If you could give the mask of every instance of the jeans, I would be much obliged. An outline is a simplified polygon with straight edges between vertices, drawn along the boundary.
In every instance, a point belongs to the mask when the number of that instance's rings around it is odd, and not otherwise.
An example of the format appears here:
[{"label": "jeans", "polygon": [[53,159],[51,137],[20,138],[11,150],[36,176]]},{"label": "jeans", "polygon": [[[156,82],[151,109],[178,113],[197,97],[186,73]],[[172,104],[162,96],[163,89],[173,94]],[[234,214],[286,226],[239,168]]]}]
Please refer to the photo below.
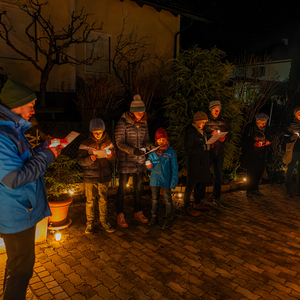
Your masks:
[{"label": "jeans", "polygon": [[[126,188],[129,178],[131,174],[127,173],[119,173],[119,187],[116,196],[116,207],[117,215],[121,213],[124,213],[124,196]],[[143,172],[139,173],[136,173],[132,174],[133,179],[134,199],[134,212],[139,212],[143,209],[141,209],[142,187],[142,183],[144,174]]]},{"label": "jeans", "polygon": [[159,208],[160,190],[161,188],[162,192],[162,196],[163,195],[166,208],[166,217],[168,218],[173,216],[173,204],[171,194],[171,190],[170,188],[162,187],[151,186],[152,198],[152,207],[151,214],[152,212],[152,217],[158,217]]},{"label": "jeans", "polygon": [[3,287],[3,300],[26,300],[26,292],[29,282],[30,278],[32,277],[34,264],[35,260],[35,231],[36,227],[34,226],[30,228],[21,232],[16,233],[12,234],[1,234],[5,244],[7,256]]},{"label": "jeans", "polygon": [[184,207],[187,208],[190,206],[190,196],[193,190],[194,190],[195,205],[196,204],[200,204],[201,202],[205,197],[206,185],[208,183],[204,182],[201,182],[197,181],[197,177],[196,180],[194,177],[188,176],[187,177],[187,182],[185,191],[184,196]]},{"label": "jeans", "polygon": [[[293,158],[290,164],[288,164],[288,166],[285,177],[285,185],[287,193],[289,193],[291,194],[292,181],[292,177],[294,170],[296,164],[298,160],[297,160]],[[297,193],[300,193],[300,179],[299,181],[300,173],[300,161],[298,162],[297,171],[298,175],[297,182]]]},{"label": "jeans", "polygon": [[100,222],[106,221],[107,213],[107,199],[108,183],[85,183],[86,205],[86,210],[87,224],[91,224],[94,222],[95,218],[95,208],[97,196],[99,195],[98,203],[99,213]]},{"label": "jeans", "polygon": [[210,152],[210,165],[213,165],[214,173],[214,178],[213,195],[214,199],[219,199],[221,195],[222,177],[223,169],[224,155],[216,155]]}]

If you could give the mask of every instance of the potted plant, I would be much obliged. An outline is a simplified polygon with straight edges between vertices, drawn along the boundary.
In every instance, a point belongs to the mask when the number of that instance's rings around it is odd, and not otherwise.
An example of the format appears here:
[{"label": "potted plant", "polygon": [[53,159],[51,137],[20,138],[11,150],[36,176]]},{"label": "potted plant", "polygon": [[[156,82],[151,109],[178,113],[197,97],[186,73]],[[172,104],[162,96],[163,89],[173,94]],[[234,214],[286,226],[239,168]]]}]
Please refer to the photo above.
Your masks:
[{"label": "potted plant", "polygon": [[71,157],[60,154],[57,158],[49,167],[47,171],[44,176],[48,195],[48,200],[52,215],[49,219],[49,226],[54,227],[58,227],[63,226],[67,223],[70,224],[71,220],[67,218],[69,206],[72,202],[72,194],[78,190],[78,186],[77,183],[81,181],[82,174],[76,167],[76,159],[72,159]]}]

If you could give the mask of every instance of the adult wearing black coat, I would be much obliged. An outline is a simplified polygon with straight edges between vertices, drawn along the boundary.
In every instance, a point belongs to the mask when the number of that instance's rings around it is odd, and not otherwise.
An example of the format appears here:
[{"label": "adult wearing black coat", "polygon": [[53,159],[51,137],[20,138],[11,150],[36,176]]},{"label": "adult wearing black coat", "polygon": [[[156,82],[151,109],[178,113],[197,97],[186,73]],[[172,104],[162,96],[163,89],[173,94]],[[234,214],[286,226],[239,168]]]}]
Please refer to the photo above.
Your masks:
[{"label": "adult wearing black coat", "polygon": [[204,125],[208,120],[207,114],[199,110],[194,116],[194,123],[188,126],[185,131],[184,146],[187,159],[187,182],[184,197],[184,201],[185,211],[187,215],[194,216],[199,216],[201,213],[192,208],[190,204],[190,195],[194,189],[195,207],[201,206],[201,201],[203,204],[205,193],[206,187],[206,183],[211,180],[209,157],[208,145],[206,144],[207,140],[206,134],[203,130]]},{"label": "adult wearing black coat", "polygon": [[220,116],[220,112],[222,107],[220,100],[215,100],[210,102],[209,107],[210,113],[208,121],[204,127],[204,131],[206,132],[209,140],[213,135],[222,132],[227,132],[226,136],[220,138],[212,144],[210,146],[210,152],[209,150],[210,158],[210,164],[213,168],[214,172],[213,201],[214,205],[225,206],[225,200],[221,196],[222,179],[223,167],[225,148],[225,144],[231,140],[232,134],[225,119]]},{"label": "adult wearing black coat", "polygon": [[288,143],[294,147],[287,147],[286,151],[290,151],[290,157],[289,162],[284,162],[288,164],[287,170],[285,176],[285,181],[286,193],[288,197],[293,198],[292,187],[292,178],[296,163],[298,162],[297,173],[298,173],[297,184],[297,188],[296,195],[299,196],[300,194],[300,141],[299,137],[300,131],[300,107],[295,107],[294,112],[295,118],[288,128],[288,132],[285,136],[285,141],[288,145]]},{"label": "adult wearing black coat", "polygon": [[262,196],[263,194],[259,191],[258,186],[265,167],[265,163],[267,148],[270,144],[270,131],[267,125],[267,121],[269,118],[266,114],[260,113],[255,115],[253,122],[247,125],[242,136],[242,148],[241,163],[241,167],[247,169],[247,196],[252,196],[257,195]]}]

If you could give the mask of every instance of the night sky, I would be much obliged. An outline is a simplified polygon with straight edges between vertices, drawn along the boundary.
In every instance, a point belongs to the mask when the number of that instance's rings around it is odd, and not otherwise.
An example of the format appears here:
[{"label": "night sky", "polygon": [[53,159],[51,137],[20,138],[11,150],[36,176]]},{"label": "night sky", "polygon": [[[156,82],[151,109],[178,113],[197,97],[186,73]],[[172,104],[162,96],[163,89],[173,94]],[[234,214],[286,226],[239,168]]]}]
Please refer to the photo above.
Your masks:
[{"label": "night sky", "polygon": [[[283,38],[289,39],[289,44],[294,42],[295,34],[300,28],[300,5],[298,1],[279,1],[255,0],[251,1],[239,0],[228,1],[222,0],[217,1],[209,0],[190,0],[192,5],[196,6],[208,20],[211,20],[211,24],[205,24],[198,21],[193,21],[192,25],[181,34],[181,46],[184,50],[196,44],[201,48],[209,49],[216,45],[220,49],[226,52],[228,60],[239,53],[258,51],[276,43],[280,43]],[[191,21],[187,18],[182,18],[182,27],[186,27]]]}]

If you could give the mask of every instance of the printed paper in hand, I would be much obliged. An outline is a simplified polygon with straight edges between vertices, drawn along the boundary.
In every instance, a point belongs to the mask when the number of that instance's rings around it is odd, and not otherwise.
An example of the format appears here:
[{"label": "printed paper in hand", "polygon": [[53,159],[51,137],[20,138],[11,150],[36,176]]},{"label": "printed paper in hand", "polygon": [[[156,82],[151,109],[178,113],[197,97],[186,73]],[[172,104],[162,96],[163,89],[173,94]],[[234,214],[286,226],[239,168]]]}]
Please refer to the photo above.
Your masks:
[{"label": "printed paper in hand", "polygon": [[68,145],[69,144],[78,136],[79,136],[79,133],[75,132],[76,131],[72,131],[64,138],[68,141]]},{"label": "printed paper in hand", "polygon": [[214,135],[208,140],[206,144],[212,144],[218,140],[218,139],[223,137],[229,132],[221,132],[219,133]]},{"label": "printed paper in hand", "polygon": [[93,153],[95,155],[97,155],[97,158],[107,158],[107,151],[105,150],[94,150]]}]

